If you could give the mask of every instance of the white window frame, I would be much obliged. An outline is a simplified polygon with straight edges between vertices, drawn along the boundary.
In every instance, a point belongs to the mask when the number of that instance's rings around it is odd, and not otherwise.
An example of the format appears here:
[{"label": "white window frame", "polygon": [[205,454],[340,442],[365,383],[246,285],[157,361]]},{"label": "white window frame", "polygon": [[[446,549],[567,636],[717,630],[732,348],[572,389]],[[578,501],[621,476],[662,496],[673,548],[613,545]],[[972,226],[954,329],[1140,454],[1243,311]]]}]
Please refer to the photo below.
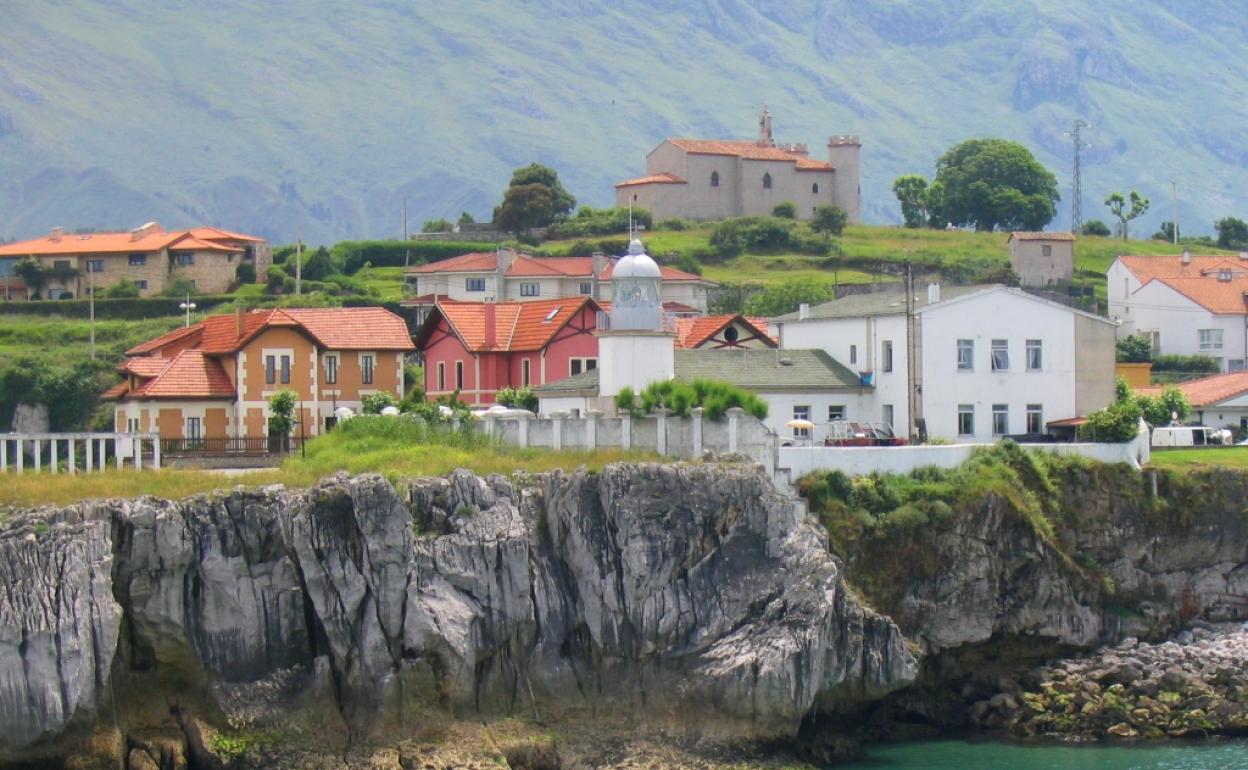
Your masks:
[{"label": "white window frame", "polygon": [[[374,383],[378,360],[377,354],[372,351],[363,351],[358,354],[358,363],[360,370],[360,385],[372,385]],[[366,359],[369,363],[366,369]],[[366,371],[369,376],[365,377]]]},{"label": "white window frame", "polygon": [[1198,329],[1198,347],[1200,351],[1223,350],[1223,329],[1211,328],[1209,329]]},{"label": "white window frame", "polygon": [[466,292],[483,292],[486,290],[485,283],[486,279],[483,277],[467,277],[465,280],[465,288]]},{"label": "white window frame", "polygon": [[[974,339],[958,339],[956,342],[957,352],[956,365],[958,371],[974,372]],[[963,352],[967,353],[964,358]]]},{"label": "white window frame", "polygon": [[828,406],[828,421],[831,422],[841,420],[845,420],[847,415],[847,406],[843,404],[834,404]]},{"label": "white window frame", "polygon": [[991,370],[995,372],[1000,371],[1009,371],[1009,348],[1007,339],[993,339],[991,342]]},{"label": "white window frame", "polygon": [[[1026,407],[1026,428],[1028,434],[1044,434],[1043,409],[1043,404],[1028,404]],[[1033,431],[1033,420],[1035,429]]]},{"label": "white window frame", "polygon": [[579,293],[583,295],[591,295],[593,291],[592,282],[580,282],[579,287]]},{"label": "white window frame", "polygon": [[[957,408],[957,430],[959,436],[971,436],[975,435],[975,408],[973,404],[959,404]],[[967,417],[967,424],[968,430],[964,430],[963,417]]]},{"label": "white window frame", "polygon": [[[569,359],[569,372],[570,376],[588,371],[597,369],[597,357],[575,357]],[[579,365],[579,371],[574,371],[574,365]]]},{"label": "white window frame", "polygon": [[[997,436],[1004,436],[1009,435],[1009,411],[1008,404],[992,404],[992,435]],[[1001,424],[997,425],[1000,417]]]},{"label": "white window frame", "polygon": [[1043,343],[1041,339],[1027,339],[1025,343],[1026,361],[1026,367],[1027,371],[1043,371]]},{"label": "white window frame", "polygon": [[325,373],[325,383],[332,385],[338,383],[338,377],[340,366],[339,354],[335,353],[329,353],[324,355],[322,359]]},{"label": "white window frame", "polygon": [[[793,420],[810,420],[811,408],[809,405],[793,405]],[[796,438],[810,438],[810,429],[806,428],[793,427],[793,436]]]}]

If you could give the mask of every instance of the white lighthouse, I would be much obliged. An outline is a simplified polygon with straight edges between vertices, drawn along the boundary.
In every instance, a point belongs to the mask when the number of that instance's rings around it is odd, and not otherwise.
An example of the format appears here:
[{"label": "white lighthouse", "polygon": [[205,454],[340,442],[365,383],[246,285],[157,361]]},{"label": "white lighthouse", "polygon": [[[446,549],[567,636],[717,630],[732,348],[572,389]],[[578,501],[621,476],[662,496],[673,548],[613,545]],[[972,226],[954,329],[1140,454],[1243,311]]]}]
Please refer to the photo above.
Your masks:
[{"label": "white lighthouse", "polygon": [[608,328],[599,330],[599,395],[613,397],[626,385],[639,392],[653,382],[673,379],[675,332],[664,330],[664,316],[661,298],[662,275],[659,266],[645,252],[642,243],[635,236],[630,242],[628,254],[617,262],[612,272],[613,296]]}]

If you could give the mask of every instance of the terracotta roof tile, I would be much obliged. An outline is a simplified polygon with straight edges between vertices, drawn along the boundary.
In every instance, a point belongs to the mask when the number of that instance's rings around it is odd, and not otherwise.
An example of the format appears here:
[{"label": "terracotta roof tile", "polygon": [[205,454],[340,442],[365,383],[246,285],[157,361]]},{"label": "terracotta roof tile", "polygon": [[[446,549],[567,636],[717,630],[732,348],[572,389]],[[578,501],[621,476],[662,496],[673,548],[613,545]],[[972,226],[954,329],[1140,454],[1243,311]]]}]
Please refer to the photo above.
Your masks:
[{"label": "terracotta roof tile", "polygon": [[[767,330],[767,323],[765,319],[749,318],[736,314],[678,319],[676,325],[677,326],[676,347],[680,349],[696,349],[737,320],[750,327],[765,339],[774,343]],[[776,347],[773,343],[770,347]]]},{"label": "terracotta roof tile", "polygon": [[793,161],[800,170],[834,170],[831,163],[816,160],[779,147],[760,145],[755,141],[677,139],[666,140],[685,151],[695,154],[728,155],[750,160]]},{"label": "terracotta roof tile", "polygon": [[[586,303],[596,310],[600,307],[588,296],[555,299],[490,303],[495,313],[495,345],[488,348],[485,343],[485,324],[487,303],[461,302],[450,300],[440,302],[436,308],[447,320],[464,343],[472,352],[497,351],[514,352],[540,350]],[[427,328],[431,328],[432,321],[426,321]]]},{"label": "terracotta roof tile", "polygon": [[1013,240],[1028,241],[1036,240],[1067,241],[1073,242],[1077,239],[1072,232],[1012,231],[1009,238]]},{"label": "terracotta roof tile", "polygon": [[129,390],[129,382],[124,380],[101,394],[101,399],[106,400],[115,400],[120,398],[127,394]]},{"label": "terracotta roof tile", "polygon": [[1220,267],[1230,267],[1235,270],[1248,271],[1248,261],[1242,261],[1231,255],[1191,255],[1189,264],[1183,264],[1182,255],[1119,255],[1118,260],[1143,283],[1157,277],[1188,277],[1197,276]]},{"label": "terracotta roof tile", "polygon": [[[1235,372],[1215,375],[1174,385],[1186,395],[1190,403],[1196,407],[1206,407],[1242,394],[1248,391],[1248,372]],[[1159,395],[1167,386],[1153,386],[1145,388],[1137,389],[1136,392],[1145,395]]]},{"label": "terracotta roof tile", "polygon": [[648,175],[623,181],[615,184],[616,188],[631,186],[649,184],[687,184],[687,181],[674,174],[666,172]]},{"label": "terracotta roof tile", "polygon": [[[0,256],[51,255],[78,255],[112,253],[143,253],[157,251],[169,247],[185,249],[239,251],[236,247],[213,242],[214,239],[262,241],[255,237],[217,231],[213,228],[197,228],[191,231],[185,230],[165,231],[158,228],[136,235],[129,232],[119,232],[76,234],[64,234],[56,238],[49,236],[0,245]],[[209,230],[225,234],[213,236]]]},{"label": "terracotta roof tile", "polygon": [[234,398],[235,389],[218,360],[197,350],[185,350],[180,353],[154,378],[133,391],[134,397],[149,398]]},{"label": "terracotta roof tile", "polygon": [[232,240],[254,242],[263,242],[265,239],[257,237],[225,230],[219,228],[206,226],[192,228],[189,232],[193,237],[205,240]]},{"label": "terracotta roof tile", "polygon": [[322,347],[328,349],[391,350],[414,350],[404,319],[383,308],[373,307],[353,308],[297,308],[254,310],[244,314],[242,333],[238,333],[238,318],[233,314],[211,316],[188,328],[176,330],[127,351],[128,356],[138,355],[158,349],[187,335],[196,333],[201,336],[194,343],[194,348],[210,355],[226,354],[236,351],[264,328],[275,326],[302,328]]},{"label": "terracotta roof tile", "polygon": [[1196,277],[1159,277],[1154,279],[1181,294],[1212,313],[1225,314],[1244,314],[1248,309],[1245,299],[1245,292],[1248,292],[1248,277],[1233,278],[1229,281],[1223,281],[1214,276],[1200,276]]},{"label": "terracotta roof tile", "polygon": [[125,352],[125,356],[137,356],[152,352],[191,335],[199,335],[203,329],[202,324],[198,323],[189,327],[180,327],[160,336],[129,349]]},{"label": "terracotta roof tile", "polygon": [[574,277],[593,277],[593,257],[547,257],[537,258],[519,254],[507,271],[508,276],[532,276],[544,275]]},{"label": "terracotta roof tile", "polygon": [[474,252],[426,264],[410,267],[404,271],[408,274],[420,274],[450,272],[484,272],[497,270],[497,252]]},{"label": "terracotta roof tile", "polygon": [[118,371],[129,372],[141,377],[148,378],[157,376],[169,364],[171,359],[160,357],[137,357],[128,359],[117,367]]},{"label": "terracotta roof tile", "polygon": [[[698,275],[679,270],[665,265],[660,265],[660,272],[663,281],[707,281],[703,277]],[[609,280],[612,276],[615,263],[613,261],[605,269],[602,276],[602,280]]]}]

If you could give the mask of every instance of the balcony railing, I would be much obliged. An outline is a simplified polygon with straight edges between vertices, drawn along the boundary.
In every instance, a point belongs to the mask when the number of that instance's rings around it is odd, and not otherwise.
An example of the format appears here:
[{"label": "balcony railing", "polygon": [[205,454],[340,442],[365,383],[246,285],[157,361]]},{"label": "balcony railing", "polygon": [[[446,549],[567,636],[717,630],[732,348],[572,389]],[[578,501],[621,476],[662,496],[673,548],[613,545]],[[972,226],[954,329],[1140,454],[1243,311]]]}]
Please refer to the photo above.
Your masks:
[{"label": "balcony railing", "polygon": [[278,454],[289,453],[299,447],[300,439],[296,437],[269,436],[265,437],[221,438],[161,438],[161,451],[165,456],[253,455]]}]

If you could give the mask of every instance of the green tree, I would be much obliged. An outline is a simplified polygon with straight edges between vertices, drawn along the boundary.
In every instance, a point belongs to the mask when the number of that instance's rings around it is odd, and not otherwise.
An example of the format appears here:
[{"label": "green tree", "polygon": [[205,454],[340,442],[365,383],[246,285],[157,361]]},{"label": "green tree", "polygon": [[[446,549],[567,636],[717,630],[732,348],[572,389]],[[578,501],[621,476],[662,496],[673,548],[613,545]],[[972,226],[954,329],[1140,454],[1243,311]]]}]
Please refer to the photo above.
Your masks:
[{"label": "green tree", "polygon": [[1111,236],[1111,230],[1105,223],[1099,220],[1091,220],[1084,223],[1080,233],[1086,236],[1107,237]]},{"label": "green tree", "polygon": [[795,280],[769,286],[762,291],[750,297],[745,304],[746,315],[770,317],[796,311],[801,304],[817,304],[835,299],[832,285],[815,283],[803,280]]},{"label": "green tree", "polygon": [[461,225],[466,224],[474,224],[475,220],[473,216],[467,211],[462,211],[460,216],[456,222]]},{"label": "green tree", "polygon": [[928,199],[929,182],[924,176],[911,174],[899,177],[894,181],[892,189],[900,204],[905,227],[910,228],[918,228],[927,226],[929,222]]},{"label": "green tree", "polygon": [[519,388],[501,388],[496,395],[497,403],[510,408],[525,410],[536,413],[539,407],[539,398],[527,387]]},{"label": "green tree", "polygon": [[296,393],[289,389],[282,389],[269,398],[268,403],[270,415],[268,422],[269,436],[275,436],[288,437],[295,424],[294,413],[298,398]]},{"label": "green tree", "polygon": [[159,294],[164,297],[177,298],[192,296],[198,293],[194,281],[191,279],[183,277],[178,277],[165,286],[165,288]]},{"label": "green tree", "polygon": [[1116,344],[1116,353],[1117,361],[1121,363],[1147,363],[1152,361],[1152,348],[1151,341],[1147,335],[1141,334],[1133,334],[1122,338]]},{"label": "green tree", "polygon": [[1140,406],[1134,401],[1129,400],[1114,403],[1103,409],[1088,414],[1087,422],[1079,427],[1078,434],[1081,439],[1099,442],[1121,443],[1131,441],[1138,435],[1141,412]]},{"label": "green tree", "polygon": [[387,391],[378,391],[373,393],[367,394],[362,398],[361,409],[364,414],[370,414],[374,415],[381,414],[382,410],[390,406],[398,406],[397,400],[393,394]]},{"label": "green tree", "polygon": [[453,227],[452,223],[448,220],[444,218],[439,218],[427,220],[422,224],[422,233],[448,233],[452,231]]},{"label": "green tree", "polygon": [[953,147],[938,159],[936,180],[942,187],[941,217],[956,225],[973,226],[981,232],[996,229],[1042,229],[1056,215],[1056,202],[1060,199],[1055,176],[1040,164],[1026,147],[1018,143],[1001,139],[990,138],[969,140]]},{"label": "green tree", "polygon": [[21,279],[34,296],[39,296],[46,287],[49,280],[48,270],[35,258],[28,256],[19,260],[14,266],[13,271],[16,276]]},{"label": "green tree", "polygon": [[785,201],[777,204],[773,207],[772,216],[787,219],[795,219],[797,215],[796,205],[792,202]]},{"label": "green tree", "polygon": [[[558,177],[558,173],[552,168],[537,163],[533,163],[527,166],[519,168],[514,171],[508,188],[520,187],[535,184],[546,187],[551,193],[552,218],[565,216],[575,208],[576,200],[563,186]],[[544,226],[550,222],[543,222],[540,226]]]},{"label": "green tree", "polygon": [[235,280],[240,284],[252,284],[256,282],[257,276],[257,272],[255,266],[251,263],[243,262],[238,265],[235,272]]},{"label": "green tree", "polygon": [[1226,217],[1215,222],[1214,226],[1217,233],[1217,247],[1227,249],[1243,249],[1248,248],[1248,224],[1243,220],[1232,217]]},{"label": "green tree", "polygon": [[828,237],[841,235],[848,222],[848,217],[845,211],[836,205],[824,205],[816,208],[810,224],[811,229]]},{"label": "green tree", "polygon": [[123,279],[109,287],[102,292],[102,296],[109,299],[122,298],[136,298],[140,296],[140,290],[137,283],[129,279]]},{"label": "green tree", "polygon": [[1105,200],[1105,205],[1109,208],[1112,215],[1118,220],[1117,233],[1124,241],[1128,239],[1130,221],[1142,215],[1148,210],[1150,203],[1148,198],[1141,196],[1135,191],[1130,191],[1128,199],[1118,192],[1111,193]]},{"label": "green tree", "polygon": [[1144,419],[1153,427],[1169,425],[1174,418],[1181,422],[1189,416],[1191,411],[1191,405],[1184,393],[1176,387],[1170,386],[1163,389],[1162,393],[1156,396],[1137,396],[1136,402]]},{"label": "green tree", "polygon": [[504,200],[494,211],[493,222],[499,227],[518,236],[532,228],[546,226],[552,223],[557,215],[556,197],[549,187],[539,184],[527,184],[509,187],[504,196]]},{"label": "green tree", "polygon": [[335,272],[335,267],[329,251],[325,246],[321,246],[309,254],[304,252],[301,277],[303,280],[318,281],[323,280]]},{"label": "green tree", "polygon": [[[1162,222],[1158,231],[1152,236],[1152,240],[1168,242],[1177,242],[1178,239],[1174,231],[1175,227],[1173,222],[1168,220]],[[1182,237],[1180,232],[1179,237]]]}]

